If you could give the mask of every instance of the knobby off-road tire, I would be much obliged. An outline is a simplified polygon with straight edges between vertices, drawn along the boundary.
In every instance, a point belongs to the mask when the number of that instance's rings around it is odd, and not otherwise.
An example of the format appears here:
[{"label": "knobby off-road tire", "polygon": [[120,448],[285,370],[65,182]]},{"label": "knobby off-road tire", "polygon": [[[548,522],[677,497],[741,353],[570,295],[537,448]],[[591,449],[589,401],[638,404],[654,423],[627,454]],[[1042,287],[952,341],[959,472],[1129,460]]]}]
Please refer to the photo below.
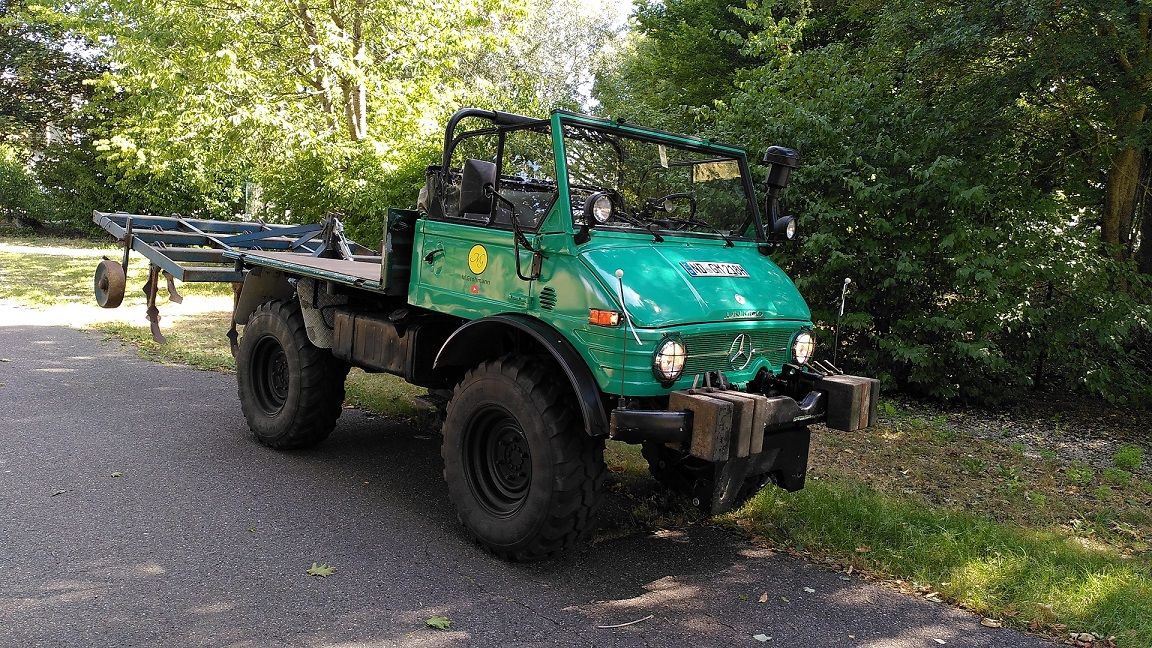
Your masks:
[{"label": "knobby off-road tire", "polygon": [[573,396],[558,380],[554,364],[543,358],[506,357],[484,363],[470,371],[456,387],[446,412],[442,450],[445,480],[460,520],[481,546],[502,559],[523,561],[546,558],[573,546],[588,529],[601,496],[605,473],[602,439],[589,437],[570,403]]},{"label": "knobby off-road tire", "polygon": [[[642,454],[648,463],[650,472],[654,478],[671,491],[689,499],[694,506],[706,515],[712,515],[711,500],[714,483],[714,466],[709,462],[668,447],[659,442],[645,442],[642,447]],[[737,509],[758,493],[771,480],[768,474],[753,474],[746,477],[737,495],[732,510]]]},{"label": "knobby off-road tire", "polygon": [[348,365],[334,358],[328,350],[318,348],[309,341],[300,309],[296,301],[270,301],[259,306],[251,315],[240,342],[237,357],[238,392],[243,412],[252,431],[259,442],[275,449],[298,449],[318,444],[331,433],[341,412]]}]

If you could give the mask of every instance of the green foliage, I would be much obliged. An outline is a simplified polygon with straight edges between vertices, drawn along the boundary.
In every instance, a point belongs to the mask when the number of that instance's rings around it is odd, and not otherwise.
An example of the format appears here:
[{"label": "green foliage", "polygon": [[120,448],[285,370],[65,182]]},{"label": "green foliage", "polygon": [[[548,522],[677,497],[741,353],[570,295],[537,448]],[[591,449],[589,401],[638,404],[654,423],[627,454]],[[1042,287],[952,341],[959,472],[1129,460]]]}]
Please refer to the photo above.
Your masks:
[{"label": "green foliage", "polygon": [[0,143],[0,215],[12,218],[36,217],[46,209],[46,199],[43,191],[32,174],[26,162],[26,154],[11,145]]},{"label": "green foliage", "polygon": [[1117,451],[1114,456],[1114,462],[1116,467],[1128,471],[1135,471],[1139,469],[1142,464],[1144,457],[1144,450],[1139,446],[1130,444],[1126,444]]},{"label": "green foliage", "polygon": [[[1025,2],[1026,12],[991,3],[888,3],[880,7],[850,0],[819,4],[771,2],[731,10],[747,27],[724,32],[742,45],[741,55],[717,75],[736,79],[732,88],[691,112],[691,125],[706,135],[760,150],[767,143],[797,147],[804,158],[786,195],[785,210],[799,216],[801,240],[774,253],[808,298],[827,346],[844,276],[854,279],[842,325],[840,358],[852,369],[880,376],[888,385],[941,398],[995,403],[1032,388],[1085,392],[1119,402],[1152,401],[1152,277],[1139,275],[1131,264],[1103,254],[1092,210],[1102,208],[1100,174],[1121,142],[1105,121],[1124,101],[1141,99],[1107,63],[1130,33],[1101,44],[1052,5]],[[662,78],[709,77],[688,53],[684,33],[647,20],[651,7],[641,3],[636,12],[641,32],[616,74],[601,74],[609,112],[625,98],[631,114],[665,121],[683,93],[662,84]],[[669,0],[656,15],[671,15],[700,6],[697,2]],[[696,44],[706,50],[725,40],[705,28],[696,32]],[[1088,75],[1120,80],[1094,95],[1086,84]],[[653,64],[648,58],[663,47],[685,53]],[[1046,44],[1032,43],[1029,30],[1039,30]],[[1103,14],[1104,23],[1123,22],[1123,15]],[[1100,147],[1083,143],[1101,137]],[[655,65],[676,65],[674,73]]]}]

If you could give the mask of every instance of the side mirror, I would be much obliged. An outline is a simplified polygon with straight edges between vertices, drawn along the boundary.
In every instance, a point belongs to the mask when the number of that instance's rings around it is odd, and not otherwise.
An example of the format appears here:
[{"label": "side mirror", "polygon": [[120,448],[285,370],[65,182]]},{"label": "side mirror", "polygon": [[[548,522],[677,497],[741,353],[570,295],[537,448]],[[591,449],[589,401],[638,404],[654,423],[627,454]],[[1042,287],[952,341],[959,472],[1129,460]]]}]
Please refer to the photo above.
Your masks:
[{"label": "side mirror", "polygon": [[496,166],[493,162],[471,159],[466,159],[462,171],[460,194],[460,203],[459,212],[462,217],[465,213],[491,214],[493,210],[493,195],[489,189],[496,184]]},{"label": "side mirror", "polygon": [[767,225],[772,236],[786,240],[792,239],[795,233],[795,221],[792,217],[780,215],[779,198],[789,182],[791,172],[800,166],[800,157],[795,150],[779,146],[771,146],[764,153],[761,163],[769,167],[767,181],[767,195],[765,201],[765,213],[768,219]]}]

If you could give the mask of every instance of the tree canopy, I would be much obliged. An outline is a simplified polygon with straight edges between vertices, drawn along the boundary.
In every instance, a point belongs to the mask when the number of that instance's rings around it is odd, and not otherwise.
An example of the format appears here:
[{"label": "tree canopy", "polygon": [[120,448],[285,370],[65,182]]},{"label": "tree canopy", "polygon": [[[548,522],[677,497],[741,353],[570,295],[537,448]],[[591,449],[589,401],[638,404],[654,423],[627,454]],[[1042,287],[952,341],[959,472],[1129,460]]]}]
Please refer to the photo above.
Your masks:
[{"label": "tree canopy", "polygon": [[85,223],[92,208],[229,217],[243,211],[270,220],[308,221],[339,211],[354,236],[376,240],[386,206],[413,206],[448,113],[463,105],[539,114],[561,105],[741,144],[756,153],[771,143],[797,147],[804,159],[786,195],[787,209],[799,218],[801,238],[773,253],[808,295],[824,344],[830,344],[843,277],[853,278],[838,354],[854,370],[881,375],[889,386],[946,399],[1001,402],[1034,387],[1073,391],[1134,403],[1152,401],[1152,143],[1148,106],[1152,80],[1151,7],[1126,0],[1088,2],[917,0],[637,0],[623,30],[605,2],[578,0],[177,0],[44,0],[40,5],[17,0],[0,6],[0,210]]}]

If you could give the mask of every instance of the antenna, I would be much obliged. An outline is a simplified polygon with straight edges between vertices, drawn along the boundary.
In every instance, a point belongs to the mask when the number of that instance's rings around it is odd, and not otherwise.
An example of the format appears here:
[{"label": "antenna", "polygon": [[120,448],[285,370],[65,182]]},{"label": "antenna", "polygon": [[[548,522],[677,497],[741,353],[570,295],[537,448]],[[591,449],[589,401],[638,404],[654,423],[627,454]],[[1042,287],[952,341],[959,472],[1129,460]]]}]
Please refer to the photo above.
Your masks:
[{"label": "antenna", "polygon": [[[622,406],[624,403],[625,377],[627,336],[622,336],[622,342],[621,365],[620,379],[621,385],[619,399]],[[618,281],[618,289],[621,308],[625,315],[626,321],[630,326],[630,323],[624,303],[623,286],[622,280],[624,273],[622,269],[617,269],[615,275]]]},{"label": "antenna", "polygon": [[839,344],[839,339],[841,319],[844,316],[846,296],[849,285],[852,281],[851,278],[846,277],[843,282],[837,319],[835,330],[832,365],[836,367]]}]

